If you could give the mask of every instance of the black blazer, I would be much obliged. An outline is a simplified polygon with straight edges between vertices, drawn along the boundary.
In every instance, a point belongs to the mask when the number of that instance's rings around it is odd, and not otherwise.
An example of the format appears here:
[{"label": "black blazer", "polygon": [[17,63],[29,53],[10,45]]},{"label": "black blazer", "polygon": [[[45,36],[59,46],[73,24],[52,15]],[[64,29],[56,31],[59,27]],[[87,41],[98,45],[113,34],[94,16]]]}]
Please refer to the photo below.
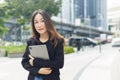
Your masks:
[{"label": "black blazer", "polygon": [[[59,69],[63,67],[64,61],[64,55],[63,44],[63,40],[58,39],[58,43],[55,48],[54,45],[53,47],[52,41],[48,40],[47,42],[43,43],[38,40],[35,38],[31,38],[31,39],[27,41],[27,46],[24,54],[22,59],[22,63],[21,61],[23,67],[28,71],[29,71],[28,80],[34,80],[35,75],[36,76],[40,76],[44,79],[42,80],[60,80],[60,76],[59,78],[60,73]],[[29,59],[31,59],[27,56],[30,54],[28,47],[31,45],[43,45],[41,44],[45,44],[47,47],[49,55],[50,60],[44,60],[39,58],[35,58],[33,62],[34,67],[33,65],[32,67],[29,63]],[[43,67],[50,67],[52,69],[52,73],[47,75],[38,74],[38,70]]]}]

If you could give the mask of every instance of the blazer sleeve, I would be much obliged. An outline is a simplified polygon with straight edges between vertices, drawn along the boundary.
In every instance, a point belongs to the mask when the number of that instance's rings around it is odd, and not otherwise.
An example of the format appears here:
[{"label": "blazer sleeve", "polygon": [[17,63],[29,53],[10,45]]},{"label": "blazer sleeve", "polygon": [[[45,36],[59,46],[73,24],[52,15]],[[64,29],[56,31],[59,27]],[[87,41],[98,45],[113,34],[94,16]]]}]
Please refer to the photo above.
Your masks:
[{"label": "blazer sleeve", "polygon": [[61,41],[63,40],[59,41],[57,45],[54,49],[55,49],[55,57],[54,55],[55,59],[53,60],[44,60],[39,58],[35,58],[33,62],[33,65],[36,67],[50,67],[52,69],[58,69],[63,67],[64,63],[64,52],[63,41]]},{"label": "blazer sleeve", "polygon": [[22,63],[23,68],[30,72],[31,73],[35,75],[39,74],[38,73],[39,68],[34,67],[29,64],[29,59],[30,59],[28,55],[29,55],[29,51],[28,46],[30,45],[30,41],[27,41],[27,44],[25,52],[22,58],[21,65]]}]

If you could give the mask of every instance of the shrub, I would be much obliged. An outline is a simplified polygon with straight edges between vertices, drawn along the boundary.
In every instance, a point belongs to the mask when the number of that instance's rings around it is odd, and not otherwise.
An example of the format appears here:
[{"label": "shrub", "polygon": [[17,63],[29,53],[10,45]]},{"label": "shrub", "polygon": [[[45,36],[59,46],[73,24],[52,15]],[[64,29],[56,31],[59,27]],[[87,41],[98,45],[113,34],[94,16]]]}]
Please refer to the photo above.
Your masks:
[{"label": "shrub", "polygon": [[70,46],[65,46],[64,49],[65,54],[69,54],[74,52],[74,48]]},{"label": "shrub", "polygon": [[[8,56],[8,54],[15,54],[20,53],[24,53],[26,45],[17,46],[13,45],[9,45],[11,46],[0,46],[1,49],[5,49],[6,51],[6,56]],[[65,54],[69,54],[74,52],[74,48],[70,46],[65,46],[64,49]]]},{"label": "shrub", "polygon": [[26,46],[24,45],[19,46],[11,45],[9,46],[0,46],[1,49],[5,49],[6,51],[6,57],[9,53],[10,54],[23,53],[24,53],[25,49]]}]

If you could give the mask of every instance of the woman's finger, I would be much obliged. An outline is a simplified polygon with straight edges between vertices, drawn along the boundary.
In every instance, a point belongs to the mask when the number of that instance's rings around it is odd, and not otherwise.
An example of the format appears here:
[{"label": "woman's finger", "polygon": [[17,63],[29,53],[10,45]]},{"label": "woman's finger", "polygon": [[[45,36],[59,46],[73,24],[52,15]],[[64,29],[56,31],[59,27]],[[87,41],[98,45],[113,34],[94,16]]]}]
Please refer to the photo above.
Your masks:
[{"label": "woman's finger", "polygon": [[50,68],[46,68],[44,69],[51,70],[51,68]]},{"label": "woman's finger", "polygon": [[29,58],[34,59],[30,54],[29,57]]}]

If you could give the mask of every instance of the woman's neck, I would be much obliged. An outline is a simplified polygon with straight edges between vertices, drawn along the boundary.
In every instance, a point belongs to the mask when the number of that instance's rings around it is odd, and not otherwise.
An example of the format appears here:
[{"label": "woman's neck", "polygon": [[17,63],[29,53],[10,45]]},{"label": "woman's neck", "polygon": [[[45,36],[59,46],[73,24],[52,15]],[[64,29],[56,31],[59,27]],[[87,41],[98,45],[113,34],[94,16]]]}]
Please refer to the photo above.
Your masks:
[{"label": "woman's neck", "polygon": [[49,37],[49,34],[47,32],[43,34],[40,34],[40,38],[38,39],[42,42],[44,42],[48,41]]}]

